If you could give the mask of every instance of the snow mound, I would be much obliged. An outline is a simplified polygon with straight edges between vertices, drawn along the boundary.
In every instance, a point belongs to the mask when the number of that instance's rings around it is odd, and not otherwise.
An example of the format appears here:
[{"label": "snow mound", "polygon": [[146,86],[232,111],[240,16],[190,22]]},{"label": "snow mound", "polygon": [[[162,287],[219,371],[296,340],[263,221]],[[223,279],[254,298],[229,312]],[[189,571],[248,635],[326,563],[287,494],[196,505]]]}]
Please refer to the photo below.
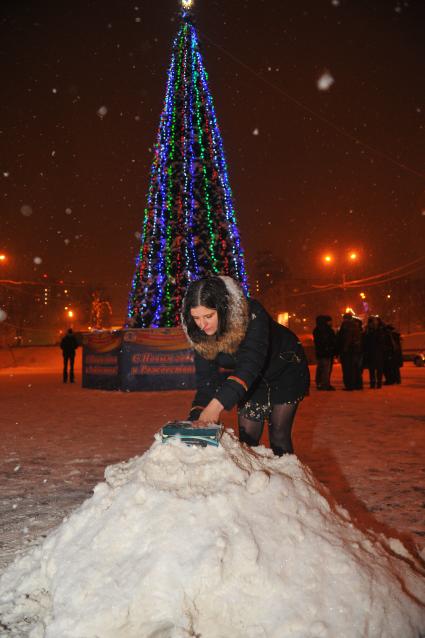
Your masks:
[{"label": "snow mound", "polygon": [[176,441],[163,446],[158,439],[143,456],[105,469],[106,482],[97,485],[93,495],[39,545],[9,567],[0,580],[0,628],[5,636],[37,638],[295,638],[416,638],[425,633],[425,581],[419,566],[400,543],[357,531],[345,510],[331,504],[326,490],[294,456],[278,458],[262,447],[251,450],[241,446],[232,434],[224,433],[220,448],[188,447]]}]

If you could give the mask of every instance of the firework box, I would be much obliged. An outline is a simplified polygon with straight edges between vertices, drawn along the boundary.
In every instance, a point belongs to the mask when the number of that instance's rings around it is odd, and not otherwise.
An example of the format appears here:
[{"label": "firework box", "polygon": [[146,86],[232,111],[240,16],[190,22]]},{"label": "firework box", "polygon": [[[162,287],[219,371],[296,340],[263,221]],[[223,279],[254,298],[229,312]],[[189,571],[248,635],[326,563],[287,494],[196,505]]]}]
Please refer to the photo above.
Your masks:
[{"label": "firework box", "polygon": [[208,445],[218,447],[221,436],[223,432],[223,426],[220,424],[210,424],[202,427],[194,426],[192,422],[188,421],[173,421],[166,424],[160,431],[162,443],[167,443],[173,439],[179,439],[184,443],[188,445],[195,445],[205,447]]}]

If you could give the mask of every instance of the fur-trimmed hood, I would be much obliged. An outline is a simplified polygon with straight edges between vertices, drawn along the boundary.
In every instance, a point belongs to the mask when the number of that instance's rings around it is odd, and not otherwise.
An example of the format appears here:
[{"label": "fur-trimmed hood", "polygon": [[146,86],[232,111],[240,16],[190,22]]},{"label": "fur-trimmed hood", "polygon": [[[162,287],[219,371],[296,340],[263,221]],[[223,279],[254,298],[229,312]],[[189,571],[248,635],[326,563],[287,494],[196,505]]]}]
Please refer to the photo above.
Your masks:
[{"label": "fur-trimmed hood", "polygon": [[236,281],[229,276],[219,275],[220,279],[222,279],[225,284],[229,298],[227,322],[227,328],[225,333],[218,337],[216,335],[210,336],[206,336],[202,341],[197,343],[193,342],[188,333],[184,319],[182,316],[182,327],[191,346],[201,356],[206,359],[211,360],[215,359],[219,352],[234,354],[245,336],[247,330],[249,318],[249,308],[248,301],[244,294],[242,289]]}]

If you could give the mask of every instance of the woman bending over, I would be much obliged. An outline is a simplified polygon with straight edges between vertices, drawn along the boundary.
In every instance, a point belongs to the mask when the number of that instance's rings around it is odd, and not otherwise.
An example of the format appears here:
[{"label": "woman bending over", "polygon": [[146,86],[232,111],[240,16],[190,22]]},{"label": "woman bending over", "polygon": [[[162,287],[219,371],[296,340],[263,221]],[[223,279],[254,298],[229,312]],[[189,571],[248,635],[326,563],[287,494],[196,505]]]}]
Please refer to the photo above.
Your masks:
[{"label": "woman bending over", "polygon": [[182,324],[195,355],[195,364],[197,389],[189,417],[190,421],[218,422],[223,409],[230,410],[238,404],[239,440],[251,446],[258,446],[266,419],[269,424],[270,442],[274,455],[293,454],[291,433],[294,419],[299,403],[308,392],[309,384],[309,371],[306,357],[302,346],[295,334],[272,319],[258,301],[246,298],[239,284],[228,276],[213,276],[190,283],[188,287],[182,306]]}]

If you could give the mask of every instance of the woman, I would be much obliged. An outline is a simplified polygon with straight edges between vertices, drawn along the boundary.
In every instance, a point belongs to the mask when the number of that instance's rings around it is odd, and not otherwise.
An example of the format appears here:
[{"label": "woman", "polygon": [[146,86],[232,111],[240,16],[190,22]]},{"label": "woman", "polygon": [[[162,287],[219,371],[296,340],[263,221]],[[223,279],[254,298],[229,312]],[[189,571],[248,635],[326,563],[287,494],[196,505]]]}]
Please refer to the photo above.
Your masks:
[{"label": "woman", "polygon": [[[273,452],[279,456],[293,453],[291,434],[293,422],[299,403],[308,392],[309,382],[309,371],[304,351],[298,339],[291,331],[277,323],[270,317],[259,302],[245,297],[241,288],[234,280],[226,276],[213,276],[193,282],[189,285],[183,302],[182,315],[182,324],[188,339],[195,352],[195,362],[197,389],[189,419],[193,421],[218,422],[223,409],[229,410],[238,404],[239,440],[253,446],[258,446],[263,431],[264,419],[269,421],[270,441]],[[226,378],[222,372],[223,368],[230,372]]]}]

